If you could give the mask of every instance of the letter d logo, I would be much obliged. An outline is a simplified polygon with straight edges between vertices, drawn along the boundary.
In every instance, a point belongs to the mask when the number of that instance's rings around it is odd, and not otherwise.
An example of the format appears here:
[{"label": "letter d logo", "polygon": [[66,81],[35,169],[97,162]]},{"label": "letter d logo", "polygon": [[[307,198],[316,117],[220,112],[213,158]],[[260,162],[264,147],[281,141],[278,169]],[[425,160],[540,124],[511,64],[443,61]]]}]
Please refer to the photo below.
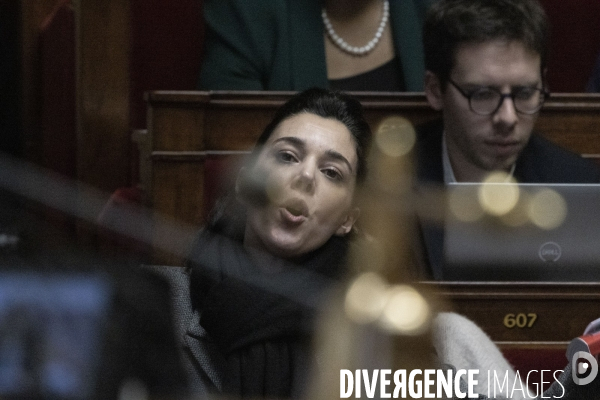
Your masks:
[{"label": "letter d logo", "polygon": [[[574,382],[578,385],[586,385],[592,382],[596,377],[598,373],[598,364],[595,358],[589,353],[582,351],[577,351],[573,356],[571,361],[572,369],[572,377]],[[586,359],[584,361],[580,359]]]}]

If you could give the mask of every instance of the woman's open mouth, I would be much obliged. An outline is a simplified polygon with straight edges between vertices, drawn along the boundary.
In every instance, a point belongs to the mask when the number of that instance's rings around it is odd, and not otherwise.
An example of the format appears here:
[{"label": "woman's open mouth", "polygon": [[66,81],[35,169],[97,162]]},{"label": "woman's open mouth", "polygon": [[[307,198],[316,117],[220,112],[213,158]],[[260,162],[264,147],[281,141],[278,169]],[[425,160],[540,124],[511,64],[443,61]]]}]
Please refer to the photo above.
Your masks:
[{"label": "woman's open mouth", "polygon": [[292,200],[283,204],[280,209],[283,221],[293,224],[299,224],[305,221],[308,217],[308,208],[305,202],[301,200]]}]

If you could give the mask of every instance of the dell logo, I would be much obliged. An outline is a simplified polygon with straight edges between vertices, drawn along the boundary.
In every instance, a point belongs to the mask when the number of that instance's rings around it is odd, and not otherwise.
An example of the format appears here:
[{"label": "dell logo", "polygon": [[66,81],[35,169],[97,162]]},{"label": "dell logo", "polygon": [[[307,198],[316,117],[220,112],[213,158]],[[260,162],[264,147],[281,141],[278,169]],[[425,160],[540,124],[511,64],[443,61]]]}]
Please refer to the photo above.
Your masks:
[{"label": "dell logo", "polygon": [[557,243],[553,242],[547,242],[542,244],[539,250],[539,257],[545,262],[556,262],[561,256],[562,252],[561,248]]}]

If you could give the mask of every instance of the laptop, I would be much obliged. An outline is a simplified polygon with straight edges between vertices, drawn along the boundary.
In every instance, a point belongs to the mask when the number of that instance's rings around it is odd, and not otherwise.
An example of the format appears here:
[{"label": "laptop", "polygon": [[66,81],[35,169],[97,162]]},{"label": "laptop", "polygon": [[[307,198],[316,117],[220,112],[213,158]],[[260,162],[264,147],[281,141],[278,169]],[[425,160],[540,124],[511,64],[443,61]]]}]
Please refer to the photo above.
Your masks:
[{"label": "laptop", "polygon": [[445,263],[443,271],[444,280],[477,281],[562,281],[581,282],[600,281],[600,184],[522,184],[500,183],[490,184],[456,183],[448,185],[448,204],[445,223],[444,244]]}]

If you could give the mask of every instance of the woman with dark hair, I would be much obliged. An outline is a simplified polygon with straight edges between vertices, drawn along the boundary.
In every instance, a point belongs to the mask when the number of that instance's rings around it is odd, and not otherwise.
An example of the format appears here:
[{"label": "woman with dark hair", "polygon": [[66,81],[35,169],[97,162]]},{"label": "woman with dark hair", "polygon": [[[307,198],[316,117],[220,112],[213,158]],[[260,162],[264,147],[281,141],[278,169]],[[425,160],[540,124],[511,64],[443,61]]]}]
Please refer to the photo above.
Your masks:
[{"label": "woman with dark hair", "polygon": [[353,201],[356,186],[365,178],[365,157],[371,136],[370,128],[363,117],[360,103],[341,94],[322,89],[310,89],[295,96],[280,108],[259,139],[257,144],[239,173],[234,194],[225,198],[217,207],[207,227],[200,232],[187,263],[191,306],[184,339],[184,351],[196,390],[246,397],[295,397],[301,394],[310,359],[310,344],[314,318],[321,300],[332,284],[343,275],[350,235],[359,212]]}]

